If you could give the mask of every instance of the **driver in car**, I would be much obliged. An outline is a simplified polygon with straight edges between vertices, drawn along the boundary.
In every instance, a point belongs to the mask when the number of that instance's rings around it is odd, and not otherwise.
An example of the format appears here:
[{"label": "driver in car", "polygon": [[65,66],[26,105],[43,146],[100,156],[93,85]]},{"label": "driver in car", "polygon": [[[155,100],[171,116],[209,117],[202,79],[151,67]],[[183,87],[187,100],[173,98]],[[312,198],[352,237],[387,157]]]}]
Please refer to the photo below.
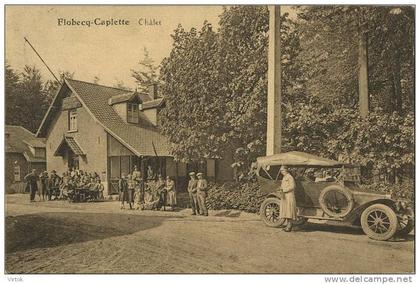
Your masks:
[{"label": "driver in car", "polygon": [[289,232],[291,231],[293,225],[291,221],[296,220],[297,216],[296,207],[296,203],[294,191],[296,186],[295,181],[292,175],[288,171],[287,166],[281,166],[280,171],[283,177],[281,184],[280,190],[283,194],[282,193],[282,197],[280,204],[280,214],[279,218],[285,218],[287,225],[284,231]]}]

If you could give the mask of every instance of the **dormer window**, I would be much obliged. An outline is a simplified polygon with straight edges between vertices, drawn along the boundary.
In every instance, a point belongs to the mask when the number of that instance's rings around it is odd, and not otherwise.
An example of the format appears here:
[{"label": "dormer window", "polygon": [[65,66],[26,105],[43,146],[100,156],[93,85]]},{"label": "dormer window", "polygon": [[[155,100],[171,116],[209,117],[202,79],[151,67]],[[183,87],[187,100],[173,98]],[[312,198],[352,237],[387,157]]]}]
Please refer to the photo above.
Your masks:
[{"label": "dormer window", "polygon": [[127,103],[127,122],[131,123],[135,123],[137,124],[139,120],[139,105],[136,103]]}]

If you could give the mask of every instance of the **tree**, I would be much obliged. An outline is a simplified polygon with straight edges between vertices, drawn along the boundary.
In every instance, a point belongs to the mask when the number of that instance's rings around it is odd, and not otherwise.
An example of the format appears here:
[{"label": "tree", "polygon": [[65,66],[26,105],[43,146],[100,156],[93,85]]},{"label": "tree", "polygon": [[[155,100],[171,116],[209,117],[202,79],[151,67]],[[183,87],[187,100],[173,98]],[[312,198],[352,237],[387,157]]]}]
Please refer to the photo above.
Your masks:
[{"label": "tree", "polygon": [[[334,104],[342,104],[353,107],[356,105],[358,96],[357,71],[358,44],[357,39],[360,32],[361,18],[363,27],[367,33],[367,37],[369,69],[369,92],[372,105],[372,109],[379,108],[385,109],[389,112],[413,109],[412,99],[414,82],[412,76],[414,69],[413,65],[414,9],[409,6],[400,7],[390,6],[368,6],[364,7],[356,6],[307,6],[298,8],[299,22],[299,28],[302,32],[301,42],[303,51],[300,55],[302,62],[306,62],[306,76],[308,80],[307,86],[310,93],[322,97],[322,99]],[[402,82],[404,82],[404,93],[402,93]]]},{"label": "tree", "polygon": [[[161,77],[163,84],[162,90],[165,97],[166,106],[161,113],[161,130],[172,143],[172,152],[177,159],[198,160],[208,157],[218,157],[232,155],[236,165],[247,168],[256,157],[264,154],[265,150],[267,89],[268,9],[264,6],[234,6],[224,10],[220,18],[220,30],[216,33],[206,21],[200,31],[193,29],[186,31],[180,25],[173,34],[173,48],[169,56],[162,62]],[[286,102],[303,99],[301,73],[295,59],[299,51],[299,35],[292,21],[288,20],[288,15],[283,15],[282,36],[284,41],[283,68],[285,82],[283,87],[287,97]]]},{"label": "tree", "polygon": [[18,87],[19,89],[19,76],[16,72],[10,65],[6,63],[5,74],[5,93],[6,115],[6,124],[13,124],[11,125],[18,124],[19,126],[18,110],[19,92]]},{"label": "tree", "polygon": [[224,107],[223,98],[218,87],[217,57],[218,47],[217,35],[209,23],[205,23],[200,31],[196,31],[193,27],[188,33],[179,25],[172,36],[174,41],[172,50],[169,57],[164,59],[161,70],[162,92],[165,98],[166,106],[160,113],[161,129],[172,143],[171,151],[177,159],[187,161],[199,161],[207,157],[220,157],[220,147],[227,142],[223,136],[226,131],[226,126],[223,120]]},{"label": "tree", "polygon": [[142,59],[138,63],[139,66],[137,70],[131,69],[132,76],[135,80],[138,86],[138,90],[145,92],[148,92],[148,88],[152,83],[157,83],[158,79],[158,67],[154,65],[154,60],[150,56],[149,51],[144,46],[143,52],[144,50],[144,55]]}]

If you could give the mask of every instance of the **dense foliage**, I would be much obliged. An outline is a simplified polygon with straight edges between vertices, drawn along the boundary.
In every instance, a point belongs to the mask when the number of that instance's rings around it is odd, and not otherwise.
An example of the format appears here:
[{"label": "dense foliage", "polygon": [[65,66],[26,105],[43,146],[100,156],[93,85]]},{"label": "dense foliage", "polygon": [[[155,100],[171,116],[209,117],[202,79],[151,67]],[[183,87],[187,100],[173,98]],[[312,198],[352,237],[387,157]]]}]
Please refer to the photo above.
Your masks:
[{"label": "dense foliage", "polygon": [[[59,86],[58,82],[49,80],[43,81],[39,70],[35,67],[25,66],[24,70],[20,73],[13,69],[10,65],[6,64],[5,77],[5,91],[6,113],[6,124],[13,125],[19,125],[24,127],[33,132],[37,130]],[[63,80],[64,77],[71,78],[74,74],[67,72],[60,72],[60,76]]]},{"label": "dense foliage", "polygon": [[[414,81],[413,40],[414,10],[410,7],[307,6],[296,8],[297,19],[291,20],[286,13],[282,19],[282,49],[283,151],[299,150],[363,165],[363,176],[368,183],[379,181],[397,183],[406,178],[411,181],[414,176]],[[161,129],[173,144],[172,151],[179,160],[198,160],[209,156],[218,157],[231,152],[236,164],[248,166],[256,157],[265,154],[267,78],[268,18],[268,8],[259,6],[241,6],[227,8],[220,17],[220,28],[216,33],[207,22],[198,33],[194,28],[189,33],[179,26],[173,35],[173,48],[171,54],[163,61],[161,71],[164,86],[163,91],[167,104],[161,115]],[[363,120],[358,113],[358,37],[362,32],[368,34],[370,116]]]},{"label": "dense foliage", "polygon": [[255,213],[259,211],[259,208],[264,199],[265,196],[266,195],[260,192],[258,184],[254,182],[239,183],[233,182],[228,182],[224,183],[211,183],[210,188],[208,192],[207,204],[210,209],[216,210],[229,209],[240,210],[248,212]]},{"label": "dense foliage", "polygon": [[[216,33],[207,21],[200,30],[192,29],[186,32],[180,25],[173,34],[173,48],[169,56],[163,62],[160,72],[163,83],[162,91],[166,100],[166,107],[161,113],[161,129],[172,143],[172,153],[180,160],[198,160],[208,157],[220,157],[227,153],[231,154],[238,163],[250,164],[256,157],[264,154],[265,150],[266,121],[268,25],[268,9],[264,6],[243,6],[226,9],[220,17],[220,29]],[[292,22],[284,14],[283,18],[282,37],[286,44],[283,60],[284,66],[283,72],[285,77],[284,92],[293,92],[298,76],[293,60],[298,55],[298,35]]]}]

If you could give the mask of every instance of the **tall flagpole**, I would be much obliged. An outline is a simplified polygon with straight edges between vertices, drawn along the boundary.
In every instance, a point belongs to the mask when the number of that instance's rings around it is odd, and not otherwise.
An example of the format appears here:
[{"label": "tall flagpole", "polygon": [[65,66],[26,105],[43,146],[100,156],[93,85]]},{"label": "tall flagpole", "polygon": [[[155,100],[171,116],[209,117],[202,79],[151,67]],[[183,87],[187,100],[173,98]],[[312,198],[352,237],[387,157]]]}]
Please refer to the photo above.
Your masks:
[{"label": "tall flagpole", "polygon": [[268,100],[267,113],[267,143],[266,154],[271,155],[276,154],[281,152],[281,134],[282,130],[281,126],[282,122],[281,115],[281,34],[280,30],[281,24],[281,10],[279,5],[273,6],[269,6],[269,41],[268,64],[268,95],[267,102]]}]

